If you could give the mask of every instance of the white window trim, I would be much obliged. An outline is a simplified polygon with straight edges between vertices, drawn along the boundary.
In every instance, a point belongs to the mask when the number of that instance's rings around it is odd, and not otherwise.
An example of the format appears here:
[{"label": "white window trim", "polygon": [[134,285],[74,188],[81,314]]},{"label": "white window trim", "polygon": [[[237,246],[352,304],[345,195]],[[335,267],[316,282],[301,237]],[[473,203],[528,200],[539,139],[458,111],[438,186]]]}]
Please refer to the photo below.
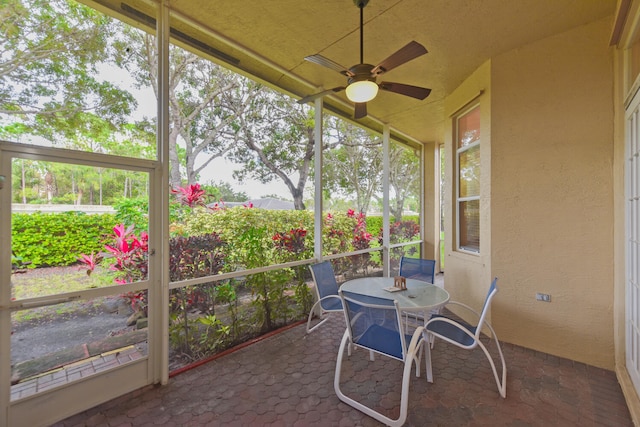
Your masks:
[{"label": "white window trim", "polygon": [[480,104],[474,104],[455,117],[454,147],[455,145],[455,206],[456,250],[457,252],[475,255],[480,255],[480,250],[474,250],[462,247],[460,241],[460,203],[463,202],[476,200],[480,201],[480,193],[476,196],[460,197],[460,166],[459,162],[460,154],[480,145],[481,138],[468,145],[462,147],[458,147],[459,119],[463,117],[474,109],[480,106]]}]

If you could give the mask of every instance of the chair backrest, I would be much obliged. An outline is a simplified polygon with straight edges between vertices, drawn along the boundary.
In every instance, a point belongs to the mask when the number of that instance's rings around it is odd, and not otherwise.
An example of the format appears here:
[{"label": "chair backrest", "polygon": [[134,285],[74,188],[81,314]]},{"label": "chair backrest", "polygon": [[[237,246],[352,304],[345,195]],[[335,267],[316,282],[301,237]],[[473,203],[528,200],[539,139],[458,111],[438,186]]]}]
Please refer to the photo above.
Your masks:
[{"label": "chair backrest", "polygon": [[434,274],[436,261],[434,260],[414,258],[410,258],[403,256],[400,262],[400,266],[399,275],[408,278],[425,281],[434,284]]},{"label": "chair backrest", "polygon": [[340,290],[339,294],[343,302],[347,328],[352,344],[401,360],[405,360],[406,346],[406,339],[403,330],[401,313],[396,301],[390,299],[368,296]]},{"label": "chair backrest", "polygon": [[484,321],[488,311],[491,305],[492,298],[498,293],[497,282],[498,278],[496,276],[492,282],[490,287],[487,293],[484,304],[481,311],[476,331],[475,332],[476,338],[479,338]]},{"label": "chair backrest", "polygon": [[[338,285],[332,265],[329,261],[324,261],[320,263],[314,264],[309,266],[315,285],[316,292],[319,300],[329,295],[338,295]],[[330,309],[331,302],[325,301],[321,301],[320,304],[323,309]]]}]

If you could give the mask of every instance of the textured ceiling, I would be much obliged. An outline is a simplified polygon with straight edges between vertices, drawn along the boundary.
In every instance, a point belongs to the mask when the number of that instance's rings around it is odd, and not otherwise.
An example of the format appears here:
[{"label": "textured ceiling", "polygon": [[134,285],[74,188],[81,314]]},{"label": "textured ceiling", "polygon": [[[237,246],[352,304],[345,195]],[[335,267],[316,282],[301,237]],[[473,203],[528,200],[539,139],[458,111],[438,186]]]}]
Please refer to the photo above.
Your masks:
[{"label": "textured ceiling", "polygon": [[[423,101],[383,91],[368,105],[369,116],[359,122],[379,129],[381,123],[387,123],[400,135],[404,135],[421,142],[442,141],[444,120],[443,101],[467,76],[488,59],[517,47],[608,16],[612,21],[617,0],[371,0],[364,10],[364,62],[375,65],[412,40],[425,45],[429,53],[386,73],[380,80],[404,83],[431,88],[432,94]],[[246,74],[250,74],[295,96],[299,97],[346,84],[346,78],[332,70],[304,60],[305,56],[318,53],[348,68],[359,63],[359,10],[351,0],[169,0],[173,15],[172,27],[231,57],[221,61]],[[325,98],[326,105],[332,110],[351,116],[353,107],[342,93]],[[122,3],[113,2],[112,8],[122,8]]]}]

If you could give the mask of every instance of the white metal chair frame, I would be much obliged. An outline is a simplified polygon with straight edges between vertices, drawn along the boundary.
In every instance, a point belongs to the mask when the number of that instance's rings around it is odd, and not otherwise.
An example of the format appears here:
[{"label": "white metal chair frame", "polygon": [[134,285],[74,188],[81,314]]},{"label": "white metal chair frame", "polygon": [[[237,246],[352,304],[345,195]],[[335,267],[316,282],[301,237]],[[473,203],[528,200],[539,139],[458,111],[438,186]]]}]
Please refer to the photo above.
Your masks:
[{"label": "white metal chair frame", "polygon": [[[481,313],[479,313],[469,306],[463,303],[455,301],[449,301],[448,305],[453,305],[461,307],[473,314],[478,318],[478,323],[475,328],[463,322],[456,321],[444,316],[438,315],[431,318],[425,325],[425,331],[428,341],[433,347],[435,336],[461,348],[469,350],[480,347],[489,361],[501,397],[506,399],[506,384],[507,370],[505,361],[501,347],[495,331],[491,325],[485,318],[492,299],[498,291],[496,284],[498,278],[495,278],[490,288]],[[499,376],[493,359],[487,348],[481,341],[481,333],[484,326],[488,328],[492,334],[488,337],[496,343],[502,366],[502,374]],[[440,333],[434,332],[433,327],[439,322],[443,322],[460,332],[464,334],[458,340]],[[429,364],[427,375],[431,376],[431,367]],[[471,344],[466,344],[461,339],[467,339]]]},{"label": "white metal chair frame", "polygon": [[[369,304],[353,297],[359,294],[345,293],[353,296],[348,296],[340,290],[340,295],[343,300],[345,318],[347,326],[340,345],[337,360],[334,381],[334,388],[337,395],[340,400],[379,421],[389,426],[400,427],[405,423],[408,412],[408,398],[412,363],[416,361],[416,377],[420,377],[420,361],[425,347],[424,342],[424,327],[419,327],[414,331],[408,346],[403,329],[401,312],[396,301],[392,301],[392,305],[385,305]],[[382,414],[346,395],[340,390],[341,370],[345,347],[350,354],[351,345],[369,350],[372,361],[374,352],[404,362],[402,381],[402,388],[400,400],[400,413],[398,419],[392,419]],[[366,332],[358,337],[353,337],[352,326],[363,313],[358,313],[351,318],[348,305],[349,300],[362,307],[378,309],[394,310],[397,330],[402,346],[402,357],[400,358],[381,351],[373,346],[366,346],[358,343],[358,339],[367,333]],[[425,360],[428,372],[430,372],[430,350],[427,345]],[[365,299],[380,299],[378,298],[361,296]],[[428,375],[427,380],[432,382],[432,377]],[[384,323],[376,326],[384,327]]]}]

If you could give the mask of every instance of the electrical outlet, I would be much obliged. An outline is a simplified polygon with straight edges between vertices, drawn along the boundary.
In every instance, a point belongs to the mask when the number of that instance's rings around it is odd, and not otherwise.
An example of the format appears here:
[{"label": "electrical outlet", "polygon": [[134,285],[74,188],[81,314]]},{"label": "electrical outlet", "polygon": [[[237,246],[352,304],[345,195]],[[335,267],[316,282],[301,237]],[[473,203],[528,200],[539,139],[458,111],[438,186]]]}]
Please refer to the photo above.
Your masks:
[{"label": "electrical outlet", "polygon": [[547,302],[551,302],[551,296],[550,294],[538,293],[536,295],[536,300],[539,301]]}]

